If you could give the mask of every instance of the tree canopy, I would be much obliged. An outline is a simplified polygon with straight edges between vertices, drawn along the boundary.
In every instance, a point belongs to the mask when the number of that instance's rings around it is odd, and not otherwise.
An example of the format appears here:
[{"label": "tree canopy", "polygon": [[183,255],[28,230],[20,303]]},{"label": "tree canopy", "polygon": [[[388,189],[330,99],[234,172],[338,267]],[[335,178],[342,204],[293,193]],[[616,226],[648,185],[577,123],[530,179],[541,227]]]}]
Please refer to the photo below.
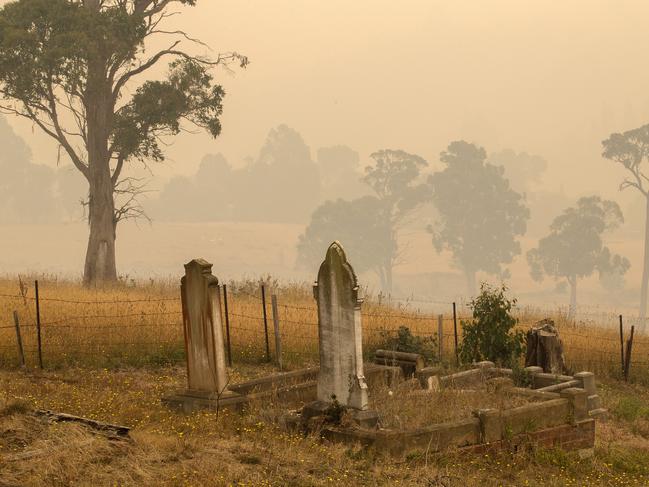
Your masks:
[{"label": "tree canopy", "polygon": [[380,274],[385,262],[390,260],[395,250],[396,242],[392,240],[388,222],[382,217],[380,200],[373,196],[366,196],[350,201],[339,199],[335,201],[326,201],[314,211],[309,224],[299,239],[298,248],[298,265],[305,268],[313,268],[318,266],[326,250],[333,241],[341,241],[357,272],[374,271]]},{"label": "tree canopy", "polygon": [[[115,250],[115,227],[120,220],[143,215],[136,196],[142,189],[142,183],[123,173],[127,163],[157,161],[164,159],[164,137],[178,135],[185,124],[203,129],[215,137],[220,133],[224,91],[214,80],[211,68],[234,61],[245,67],[247,58],[236,53],[227,53],[210,59],[196,55],[185,49],[184,44],[203,45],[183,31],[165,28],[165,24],[172,15],[169,8],[175,5],[195,6],[196,0],[14,0],[0,7],[0,111],[26,118],[54,139],[88,183],[88,211],[90,231],[84,274],[86,282],[116,279]],[[170,61],[166,79],[137,82],[138,77],[163,61]],[[167,47],[151,53],[147,41],[152,38],[167,39]]]},{"label": "tree canopy", "polygon": [[579,198],[576,206],[566,209],[563,213],[556,217],[550,227],[550,233],[539,241],[538,246],[526,253],[532,278],[540,282],[546,274],[556,280],[564,279],[571,285],[571,311],[574,315],[576,303],[576,293],[578,280],[597,272],[602,276],[613,274],[624,274],[630,266],[628,259],[612,253],[603,243],[603,234],[616,228],[623,223],[624,219],[618,204],[612,201],[604,200],[597,196]]},{"label": "tree canopy", "polygon": [[465,272],[470,294],[475,295],[475,274],[480,271],[501,276],[508,274],[502,265],[510,263],[521,250],[517,237],[525,233],[529,212],[522,195],[511,188],[502,168],[486,162],[486,152],[483,148],[464,141],[456,141],[449,144],[447,150],[441,153],[440,160],[447,167],[429,177],[431,198],[438,212],[438,221],[428,227],[434,246],[438,252],[445,250],[451,251],[456,265]]},{"label": "tree canopy", "polygon": [[643,324],[643,332],[646,327],[645,319],[647,310],[647,297],[649,290],[649,189],[647,185],[649,181],[649,123],[638,128],[619,133],[614,133],[602,142],[603,148],[602,156],[619,164],[626,170],[627,175],[620,185],[620,190],[632,188],[640,193],[645,198],[644,247],[644,258],[641,282],[639,314]]}]

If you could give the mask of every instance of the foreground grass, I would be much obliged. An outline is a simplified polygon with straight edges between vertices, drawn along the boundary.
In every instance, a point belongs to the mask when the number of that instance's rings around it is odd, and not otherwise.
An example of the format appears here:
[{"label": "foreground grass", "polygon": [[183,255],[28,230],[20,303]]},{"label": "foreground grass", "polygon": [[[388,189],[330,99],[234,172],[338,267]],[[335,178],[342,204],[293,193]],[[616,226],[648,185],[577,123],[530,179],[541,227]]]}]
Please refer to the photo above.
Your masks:
[{"label": "foreground grass", "polygon": [[[225,412],[204,412],[187,415],[174,413],[161,405],[159,398],[183,387],[185,378],[182,366],[160,368],[105,370],[78,368],[52,372],[26,371],[0,371],[0,486],[47,485],[163,485],[168,486],[201,485],[415,485],[419,486],[506,485],[647,485],[649,481],[649,432],[641,427],[645,412],[636,413],[625,404],[635,398],[647,404],[649,389],[639,385],[622,385],[612,380],[600,385],[605,403],[612,412],[610,421],[598,424],[595,458],[581,460],[574,454],[551,450],[541,450],[486,456],[449,452],[445,454],[407,455],[400,459],[390,458],[355,447],[323,442],[315,435],[306,437],[288,433],[279,425],[283,405],[254,405],[242,415]],[[132,427],[131,440],[111,440],[78,425],[43,423],[28,412],[33,408],[50,409]],[[269,366],[261,367],[238,367],[232,373],[234,382],[273,371]]]}]

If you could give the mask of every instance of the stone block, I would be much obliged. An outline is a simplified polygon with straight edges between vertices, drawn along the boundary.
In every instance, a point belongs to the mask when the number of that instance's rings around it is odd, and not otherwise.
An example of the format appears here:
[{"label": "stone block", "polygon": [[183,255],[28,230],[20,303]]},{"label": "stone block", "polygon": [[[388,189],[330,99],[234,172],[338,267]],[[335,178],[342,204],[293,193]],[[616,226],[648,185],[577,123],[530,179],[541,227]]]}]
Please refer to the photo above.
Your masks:
[{"label": "stone block", "polygon": [[[435,376],[440,376],[443,372],[444,369],[441,367],[431,366],[433,367],[426,367],[421,369],[417,371],[416,376],[420,382],[422,388],[428,388],[429,378]],[[438,384],[440,379],[437,379]]]},{"label": "stone block", "polygon": [[497,409],[482,409],[474,411],[474,415],[480,420],[480,443],[490,443],[498,441],[502,439],[502,430],[501,411]]},{"label": "stone block", "polygon": [[579,387],[585,389],[589,395],[593,395],[597,394],[597,390],[594,373],[585,371],[578,373],[574,375],[574,379],[580,381],[581,385]]},{"label": "stone block", "polygon": [[511,436],[522,433],[528,433],[536,430],[543,429],[560,425],[567,423],[570,417],[571,409],[569,401],[563,398],[545,401],[540,403],[533,403],[502,411],[503,436]]},{"label": "stone block", "polygon": [[587,393],[584,389],[573,387],[561,391],[561,397],[568,400],[570,405],[571,423],[574,424],[588,418],[588,397]]}]

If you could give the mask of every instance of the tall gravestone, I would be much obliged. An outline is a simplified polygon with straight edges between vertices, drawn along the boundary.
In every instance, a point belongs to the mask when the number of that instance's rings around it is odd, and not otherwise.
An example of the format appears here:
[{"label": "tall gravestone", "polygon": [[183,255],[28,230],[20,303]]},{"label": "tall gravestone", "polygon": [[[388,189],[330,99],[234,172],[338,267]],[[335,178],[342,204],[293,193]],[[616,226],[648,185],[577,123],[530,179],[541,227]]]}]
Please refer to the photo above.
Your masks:
[{"label": "tall gravestone", "polygon": [[241,397],[228,389],[228,377],[225,359],[221,309],[220,288],[219,281],[212,273],[212,264],[202,259],[195,259],[185,265],[185,275],[181,280],[181,296],[185,347],[187,362],[188,389],[181,393],[162,400],[169,405],[182,407],[185,411],[201,407],[222,406],[237,402]]},{"label": "tall gravestone", "polygon": [[368,390],[363,369],[361,309],[362,300],[358,297],[359,288],[356,276],[352,267],[348,262],[344,251],[340,243],[334,241],[329,248],[324,261],[320,267],[314,293],[318,308],[318,318],[320,361],[317,385],[317,401],[305,407],[304,413],[306,417],[317,415],[323,412],[336,401],[339,405],[352,410],[359,422],[369,425],[376,423],[376,414],[368,410]]}]

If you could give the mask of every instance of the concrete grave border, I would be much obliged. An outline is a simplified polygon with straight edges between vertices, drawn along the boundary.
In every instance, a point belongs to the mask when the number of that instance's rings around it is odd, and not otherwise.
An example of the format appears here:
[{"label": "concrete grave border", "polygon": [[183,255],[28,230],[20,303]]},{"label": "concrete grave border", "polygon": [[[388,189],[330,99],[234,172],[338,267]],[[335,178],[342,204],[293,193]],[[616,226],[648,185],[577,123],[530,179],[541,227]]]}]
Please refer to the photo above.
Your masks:
[{"label": "concrete grave border", "polygon": [[438,376],[439,369],[433,367],[421,369],[417,374],[424,388],[431,393],[442,388],[467,388],[488,381],[494,382],[501,390],[533,398],[536,402],[513,408],[475,410],[473,417],[432,425],[422,428],[403,431],[381,429],[375,430],[329,426],[323,427],[322,436],[327,439],[359,444],[395,455],[405,455],[416,451],[437,452],[452,448],[459,448],[467,451],[482,452],[505,449],[514,451],[528,446],[557,447],[567,450],[579,450],[581,455],[591,455],[595,439],[595,419],[607,413],[601,406],[597,393],[594,374],[590,372],[581,372],[573,376],[546,374],[534,366],[524,369],[532,388],[514,387],[512,379],[514,372],[510,369],[497,368],[492,362],[480,362],[471,369],[446,376]]}]

